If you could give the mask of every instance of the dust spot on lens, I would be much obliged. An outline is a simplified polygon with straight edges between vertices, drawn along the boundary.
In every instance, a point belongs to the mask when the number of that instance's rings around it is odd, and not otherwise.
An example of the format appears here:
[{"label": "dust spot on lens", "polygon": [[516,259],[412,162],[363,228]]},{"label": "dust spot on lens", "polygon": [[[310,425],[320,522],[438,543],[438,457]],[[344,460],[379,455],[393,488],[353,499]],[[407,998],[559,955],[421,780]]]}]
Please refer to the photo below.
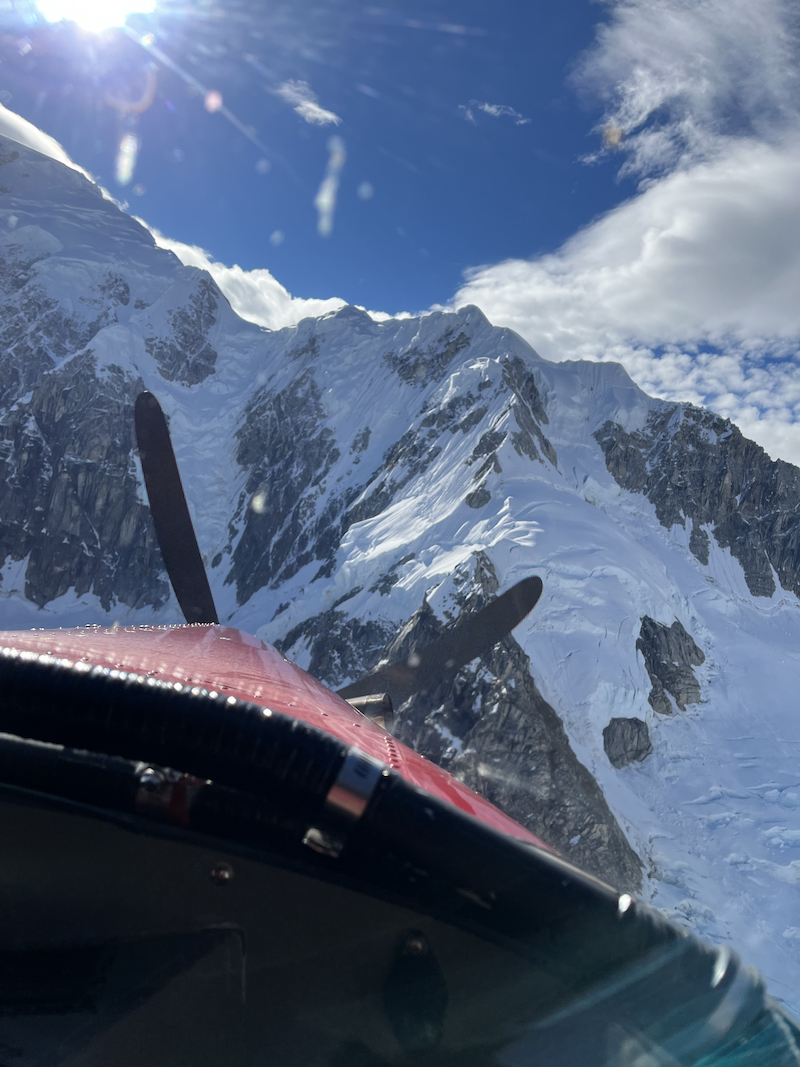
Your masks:
[{"label": "dust spot on lens", "polygon": [[333,221],[339,183],[339,176],[346,159],[346,155],[344,141],[339,136],[332,136],[328,142],[329,159],[325,175],[315,198],[314,204],[318,212],[318,233],[325,238],[330,235],[333,229]]}]

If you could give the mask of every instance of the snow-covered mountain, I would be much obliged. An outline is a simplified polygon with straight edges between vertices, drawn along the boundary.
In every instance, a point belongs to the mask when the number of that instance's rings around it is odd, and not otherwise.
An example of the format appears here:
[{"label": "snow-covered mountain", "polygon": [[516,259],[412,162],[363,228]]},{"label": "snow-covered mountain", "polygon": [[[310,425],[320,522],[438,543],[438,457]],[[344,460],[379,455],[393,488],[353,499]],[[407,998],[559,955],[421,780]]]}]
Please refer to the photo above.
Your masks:
[{"label": "snow-covered mountain", "polygon": [[351,680],[383,656],[411,649],[467,610],[533,572],[545,581],[542,601],[513,637],[399,712],[398,734],[590,870],[641,895],[708,939],[730,944],[766,973],[775,994],[800,1009],[800,719],[796,694],[800,673],[800,470],[770,458],[729,423],[704,410],[651,399],[615,364],[546,362],[514,333],[492,327],[477,308],[379,323],[352,307],[272,333],[240,320],[207,274],[184,266],[80,174],[11,141],[0,142],[0,626],[61,626],[113,619],[121,623],[179,621],[149,520],[133,442],[133,400],[143,386],[157,393],[167,414],[220,616],[268,640],[332,686]]}]

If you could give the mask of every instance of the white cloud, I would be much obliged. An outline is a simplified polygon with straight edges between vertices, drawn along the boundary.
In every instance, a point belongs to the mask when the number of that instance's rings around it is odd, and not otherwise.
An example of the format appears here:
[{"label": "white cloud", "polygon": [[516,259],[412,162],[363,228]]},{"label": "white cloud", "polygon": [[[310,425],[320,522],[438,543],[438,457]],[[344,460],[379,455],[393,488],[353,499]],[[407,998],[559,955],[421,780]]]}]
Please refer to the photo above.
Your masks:
[{"label": "white cloud", "polygon": [[307,82],[291,80],[282,84],[273,92],[291,106],[294,111],[308,123],[316,125],[339,125],[342,120],[338,115],[322,107]]},{"label": "white cloud", "polygon": [[[171,240],[149,226],[158,246],[173,252],[184,265],[198,267],[210,273],[236,313],[246,320],[271,329],[278,329],[295,324],[306,317],[319,316],[343,306],[346,302],[338,298],[322,299],[306,299],[292,296],[267,269],[245,270],[237,265],[229,266],[213,261],[209,253],[198,247]],[[137,220],[146,226],[144,220]]]},{"label": "white cloud", "polygon": [[555,253],[530,261],[514,260],[469,271],[452,305],[478,304],[494,323],[514,328],[549,359],[621,360],[641,387],[656,395],[702,403],[729,417],[773,454],[800,463],[800,111],[797,27],[789,5],[781,0],[619,0],[574,77],[584,92],[600,95],[607,105],[598,129],[620,129],[624,138],[606,138],[607,149],[625,153],[623,170],[644,176],[639,194],[586,227]]},{"label": "white cloud", "polygon": [[508,105],[496,104],[471,100],[469,106],[465,105],[459,105],[459,110],[464,111],[464,118],[474,124],[476,123],[474,109],[476,109],[493,117],[509,116],[514,119],[515,125],[524,125],[530,123],[530,119],[524,116]]},{"label": "white cloud", "polygon": [[514,260],[473,270],[452,303],[456,306],[477,303],[495,324],[509,326],[526,338],[547,359],[621,360],[641,387],[657,395],[703,403],[731,417],[773,453],[800,463],[800,433],[788,429],[800,416],[800,140],[779,148],[748,140],[731,144],[726,154],[662,178],[572,238],[556,253],[532,261]]},{"label": "white cloud", "polygon": [[604,100],[607,109],[600,125],[618,127],[627,135],[623,147],[629,155],[628,170],[652,174],[715,154],[727,137],[743,135],[773,142],[798,125],[800,80],[796,6],[792,0],[615,0],[608,22],[599,28],[596,43],[577,67],[572,82],[587,96]]}]

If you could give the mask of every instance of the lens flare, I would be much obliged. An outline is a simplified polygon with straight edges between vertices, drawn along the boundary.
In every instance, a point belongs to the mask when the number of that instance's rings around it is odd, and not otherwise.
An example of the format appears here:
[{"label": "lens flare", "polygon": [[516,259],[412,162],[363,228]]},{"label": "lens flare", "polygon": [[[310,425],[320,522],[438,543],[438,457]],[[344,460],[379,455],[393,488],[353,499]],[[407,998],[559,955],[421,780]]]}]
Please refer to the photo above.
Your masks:
[{"label": "lens flare", "polygon": [[220,110],[223,106],[223,97],[217,90],[210,90],[205,94],[204,107],[210,114]]},{"label": "lens flare", "polygon": [[120,142],[115,162],[115,178],[119,185],[124,186],[128,184],[133,176],[137,158],[139,146],[138,138],[131,134],[125,134]]},{"label": "lens flare", "polygon": [[128,16],[133,13],[150,14],[155,10],[156,0],[36,0],[36,5],[40,13],[48,22],[71,21],[88,31],[98,33],[108,28],[124,26]]}]

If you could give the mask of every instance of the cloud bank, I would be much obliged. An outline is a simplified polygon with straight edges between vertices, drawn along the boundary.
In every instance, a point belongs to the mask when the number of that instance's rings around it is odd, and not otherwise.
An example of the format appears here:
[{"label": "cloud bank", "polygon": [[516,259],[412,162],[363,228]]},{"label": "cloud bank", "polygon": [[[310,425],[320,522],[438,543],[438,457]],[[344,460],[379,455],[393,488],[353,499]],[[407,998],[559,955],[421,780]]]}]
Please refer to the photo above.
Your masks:
[{"label": "cloud bank", "polygon": [[572,79],[580,91],[606,105],[598,130],[620,130],[598,153],[619,152],[622,172],[640,176],[640,192],[574,236],[558,252],[529,261],[514,260],[471,270],[451,306],[477,303],[494,323],[514,328],[549,359],[620,360],[643,388],[656,395],[704,404],[729,417],[772,454],[800,463],[800,140],[798,20],[791,4],[770,0],[618,0]]},{"label": "cloud bank", "polygon": [[158,246],[173,252],[184,265],[197,267],[209,272],[237,314],[245,320],[270,329],[278,329],[296,324],[304,318],[321,315],[344,306],[345,302],[338,298],[321,299],[293,297],[267,269],[245,270],[238,265],[228,266],[213,260],[210,254],[201,248],[170,239],[138,219],[152,234]]}]

